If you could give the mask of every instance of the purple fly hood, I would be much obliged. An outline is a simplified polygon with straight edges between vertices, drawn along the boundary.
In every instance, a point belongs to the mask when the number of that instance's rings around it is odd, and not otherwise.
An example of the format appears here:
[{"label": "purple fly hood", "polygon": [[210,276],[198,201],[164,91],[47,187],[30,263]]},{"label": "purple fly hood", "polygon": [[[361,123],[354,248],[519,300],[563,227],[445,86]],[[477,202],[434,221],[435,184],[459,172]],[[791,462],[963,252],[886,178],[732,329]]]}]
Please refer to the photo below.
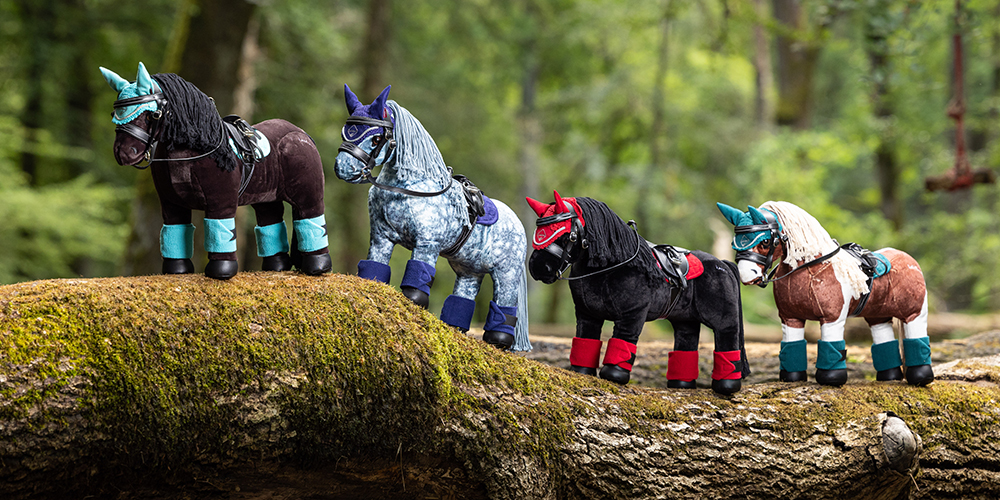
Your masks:
[{"label": "purple fly hood", "polygon": [[345,84],[345,99],[348,112],[351,116],[357,116],[378,119],[391,119],[391,111],[386,105],[387,100],[391,85],[386,87],[374,101],[368,105],[363,105],[356,95],[353,93],[347,84]]}]

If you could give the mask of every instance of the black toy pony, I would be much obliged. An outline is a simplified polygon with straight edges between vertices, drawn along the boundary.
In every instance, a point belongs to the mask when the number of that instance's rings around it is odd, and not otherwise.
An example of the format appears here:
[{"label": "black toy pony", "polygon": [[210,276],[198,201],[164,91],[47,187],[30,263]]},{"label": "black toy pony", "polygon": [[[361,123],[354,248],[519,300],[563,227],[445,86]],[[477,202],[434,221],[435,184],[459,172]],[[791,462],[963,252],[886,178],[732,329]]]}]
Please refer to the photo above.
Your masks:
[{"label": "black toy pony", "polygon": [[[235,215],[238,205],[252,205],[257,219],[255,230],[258,254],[263,258],[263,270],[288,271],[293,265],[306,274],[317,275],[331,270],[324,210],[324,174],[320,155],[312,140],[303,130],[284,120],[272,119],[251,126],[236,116],[221,118],[213,101],[196,87],[175,74],[150,75],[140,61],[136,82],[129,82],[108,69],[100,68],[108,84],[118,93],[112,120],[117,126],[113,152],[118,163],[142,168],[151,165],[153,180],[160,202],[163,221],[160,238],[164,275],[194,272],[192,260],[194,227],[191,223],[193,209],[205,211],[205,246],[209,260],[204,274],[215,279],[229,279],[237,273]],[[283,218],[283,201],[291,204],[294,230],[290,255],[286,228]]]},{"label": "black toy pony", "polygon": [[[694,388],[698,373],[698,344],[701,323],[715,332],[715,347],[712,389],[721,394],[732,394],[741,390],[741,380],[750,373],[745,350],[738,274],[736,265],[701,251],[689,251],[667,245],[650,245],[603,203],[589,198],[563,198],[555,192],[555,204],[545,204],[529,198],[528,203],[539,217],[528,267],[533,279],[549,284],[559,279],[568,279],[576,310],[577,328],[570,355],[572,371],[596,376],[602,346],[601,331],[604,321],[614,321],[614,330],[604,356],[600,377],[621,384],[628,382],[635,357],[637,341],[645,322],[665,317],[672,323],[675,338],[674,351],[669,353],[667,377],[670,388]],[[559,278],[570,265],[570,278]]]}]

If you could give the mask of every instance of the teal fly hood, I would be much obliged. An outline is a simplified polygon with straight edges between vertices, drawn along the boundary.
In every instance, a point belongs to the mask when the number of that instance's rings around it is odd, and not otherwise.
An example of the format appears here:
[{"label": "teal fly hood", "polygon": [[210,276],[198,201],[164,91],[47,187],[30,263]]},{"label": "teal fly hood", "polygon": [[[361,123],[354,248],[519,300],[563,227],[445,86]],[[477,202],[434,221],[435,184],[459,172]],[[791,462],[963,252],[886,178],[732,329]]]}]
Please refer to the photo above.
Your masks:
[{"label": "teal fly hood", "polygon": [[[118,101],[162,92],[141,61],[138,66],[138,71],[136,81],[131,83],[110,70],[100,66],[101,72],[108,83],[118,94]],[[135,119],[144,111],[156,112],[159,108],[157,100],[149,100],[145,102],[124,106],[115,106],[112,118],[113,123],[117,125],[125,124]]]},{"label": "teal fly hood", "polygon": [[[737,231],[732,243],[732,248],[737,251],[747,251],[755,247],[764,241],[778,236],[778,234],[771,234],[775,227],[779,235],[783,229],[774,212],[762,208],[758,209],[748,205],[748,212],[743,212],[738,209],[718,202],[717,206],[726,219],[736,227]],[[740,231],[741,227],[746,229]]]}]

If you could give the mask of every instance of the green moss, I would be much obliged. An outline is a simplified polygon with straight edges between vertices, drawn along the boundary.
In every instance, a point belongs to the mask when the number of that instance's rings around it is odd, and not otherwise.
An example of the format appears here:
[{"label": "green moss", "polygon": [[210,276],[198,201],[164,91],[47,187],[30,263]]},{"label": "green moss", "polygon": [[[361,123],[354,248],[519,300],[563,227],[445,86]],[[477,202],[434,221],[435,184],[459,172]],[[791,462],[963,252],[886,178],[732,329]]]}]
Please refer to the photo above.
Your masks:
[{"label": "green moss", "polygon": [[[207,454],[226,455],[248,442],[245,436],[271,433],[281,439],[254,441],[262,456],[290,453],[301,459],[356,454],[394,456],[398,449],[450,454],[429,438],[430,430],[456,423],[476,434],[461,440],[469,453],[478,457],[531,456],[549,465],[575,432],[578,419],[601,418],[597,406],[613,401],[608,410],[640,435],[670,438],[678,424],[705,415],[779,429],[791,439],[801,438],[888,410],[898,413],[921,435],[958,440],[977,435],[999,418],[983,409],[999,400],[997,388],[939,382],[926,389],[898,384],[851,384],[839,389],[781,384],[750,385],[731,399],[708,391],[660,391],[618,386],[590,377],[583,377],[494,349],[449,327],[386,285],[339,274],[313,278],[284,273],[243,273],[227,283],[196,276],[165,276],[85,280],[53,280],[0,287],[0,377],[0,420],[27,420],[38,426],[60,421],[52,400],[83,375],[89,382],[77,397],[94,423],[116,437],[115,450],[142,450],[146,462],[175,462]],[[246,409],[247,400],[260,407]]]}]

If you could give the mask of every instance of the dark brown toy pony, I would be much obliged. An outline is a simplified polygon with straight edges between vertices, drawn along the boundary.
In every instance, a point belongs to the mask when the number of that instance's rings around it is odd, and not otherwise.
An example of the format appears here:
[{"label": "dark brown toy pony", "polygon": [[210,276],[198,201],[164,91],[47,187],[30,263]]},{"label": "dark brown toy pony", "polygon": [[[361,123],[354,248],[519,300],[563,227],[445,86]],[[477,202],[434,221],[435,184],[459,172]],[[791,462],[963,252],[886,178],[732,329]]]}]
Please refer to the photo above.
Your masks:
[{"label": "dark brown toy pony", "polygon": [[[160,203],[164,225],[159,236],[164,274],[193,273],[193,233],[191,210],[205,211],[205,246],[209,260],[204,274],[215,279],[228,279],[237,274],[235,213],[238,206],[252,205],[257,219],[255,230],[258,253],[263,259],[262,269],[273,271],[291,270],[292,266],[309,275],[319,275],[331,269],[324,211],[324,174],[320,156],[312,140],[303,130],[284,120],[272,119],[251,126],[237,117],[221,118],[212,99],[174,73],[150,75],[140,61],[136,82],[129,82],[103,66],[100,71],[119,97],[114,104],[113,122],[117,125],[114,152],[117,163],[142,168],[150,167]],[[283,216],[285,201],[292,207],[293,235],[290,248]]]}]

